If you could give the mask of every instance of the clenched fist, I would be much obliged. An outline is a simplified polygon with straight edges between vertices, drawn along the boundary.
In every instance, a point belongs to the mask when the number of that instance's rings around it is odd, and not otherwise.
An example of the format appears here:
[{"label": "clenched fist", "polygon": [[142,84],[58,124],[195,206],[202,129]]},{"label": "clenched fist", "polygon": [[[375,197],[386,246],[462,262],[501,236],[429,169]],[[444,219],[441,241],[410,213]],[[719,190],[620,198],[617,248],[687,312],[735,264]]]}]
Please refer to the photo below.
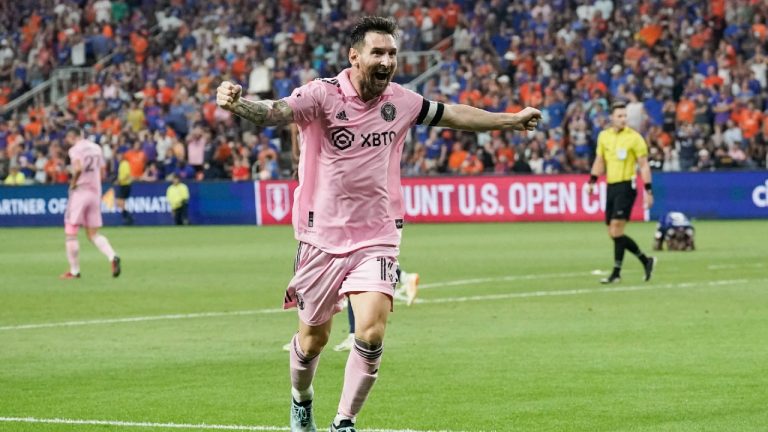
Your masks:
[{"label": "clenched fist", "polygon": [[514,128],[520,130],[524,130],[531,131],[535,130],[542,116],[541,112],[537,109],[530,107],[526,107],[525,109],[515,114],[519,120],[519,124],[520,128]]},{"label": "clenched fist", "polygon": [[241,86],[228,81],[223,81],[217,89],[217,98],[216,96],[217,105],[229,111],[239,100],[242,90]]}]

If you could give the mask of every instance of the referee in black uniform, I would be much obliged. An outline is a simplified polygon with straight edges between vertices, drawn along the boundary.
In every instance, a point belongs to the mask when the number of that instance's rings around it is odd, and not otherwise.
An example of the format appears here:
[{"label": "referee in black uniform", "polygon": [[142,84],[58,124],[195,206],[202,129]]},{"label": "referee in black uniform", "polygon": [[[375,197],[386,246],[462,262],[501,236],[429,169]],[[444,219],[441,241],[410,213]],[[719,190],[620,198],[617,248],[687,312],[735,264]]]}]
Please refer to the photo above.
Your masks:
[{"label": "referee in black uniform", "polygon": [[624,234],[625,226],[629,219],[637,194],[634,180],[638,164],[645,188],[644,201],[645,208],[650,208],[653,203],[651,171],[648,161],[648,147],[642,136],[636,131],[627,126],[627,111],[625,102],[616,102],[611,107],[611,126],[599,133],[596,158],[592,167],[589,183],[589,192],[591,193],[599,175],[605,173],[608,184],[605,217],[609,235],[614,243],[614,267],[610,276],[600,281],[605,284],[619,282],[621,278],[621,270],[625,249],[637,256],[643,266],[645,282],[650,280],[656,263],[656,258],[646,256],[639,248],[634,240]]}]

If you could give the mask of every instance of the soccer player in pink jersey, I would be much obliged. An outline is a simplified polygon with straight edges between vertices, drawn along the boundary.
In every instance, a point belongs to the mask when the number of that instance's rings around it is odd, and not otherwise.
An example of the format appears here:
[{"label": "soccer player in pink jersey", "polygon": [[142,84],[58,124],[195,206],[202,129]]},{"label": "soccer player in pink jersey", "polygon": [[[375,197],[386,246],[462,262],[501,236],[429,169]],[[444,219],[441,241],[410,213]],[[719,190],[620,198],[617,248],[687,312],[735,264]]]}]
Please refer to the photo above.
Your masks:
[{"label": "soccer player in pink jersey", "polygon": [[106,238],[97,231],[102,226],[101,203],[101,181],[105,165],[101,147],[94,143],[83,138],[81,131],[77,128],[70,128],[66,134],[66,142],[71,146],[68,152],[73,171],[72,177],[70,181],[69,194],[65,216],[66,251],[70,267],[69,271],[61,275],[61,279],[71,279],[80,278],[78,230],[80,226],[84,226],[89,240],[110,260],[113,277],[119,277],[121,270],[120,260]]},{"label": "soccer player in pink jersey", "polygon": [[292,431],[316,431],[312,412],[313,390],[312,383],[321,351],[328,342],[333,314],[342,309],[344,299],[348,297],[356,315],[355,344],[348,357],[340,403],[329,431],[354,432],[356,419],[378,375],[387,317],[391,311],[398,264],[399,232],[404,212],[400,186],[400,161],[406,134],[417,124],[476,131],[499,130],[534,130],[541,116],[540,111],[529,107],[518,113],[492,113],[465,105],[449,105],[429,100],[392,82],[397,65],[397,28],[392,20],[379,17],[364,17],[352,29],[349,56],[351,66],[334,78],[316,80],[294,90],[289,97],[275,101],[252,101],[241,98],[242,87],[225,81],[217,89],[218,105],[261,127],[297,122],[302,138],[298,172],[301,182],[295,193],[293,223],[296,238],[299,242],[295,263],[295,273],[285,293],[284,307],[298,307],[299,329],[293,339],[290,354],[290,372],[292,387],[290,422]]}]

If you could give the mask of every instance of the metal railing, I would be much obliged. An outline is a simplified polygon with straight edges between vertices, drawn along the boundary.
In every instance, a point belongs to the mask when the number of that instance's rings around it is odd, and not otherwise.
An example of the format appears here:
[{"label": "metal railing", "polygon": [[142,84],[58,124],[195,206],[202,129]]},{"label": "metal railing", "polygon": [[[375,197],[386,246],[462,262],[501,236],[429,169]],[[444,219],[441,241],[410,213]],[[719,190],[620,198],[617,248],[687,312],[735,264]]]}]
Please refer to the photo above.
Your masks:
[{"label": "metal railing", "polygon": [[[449,36],[435,44],[430,50],[426,51],[412,52],[418,54],[429,55],[429,58],[424,62],[426,67],[422,68],[417,76],[403,86],[407,88],[415,91],[419,86],[434,76],[438,74],[444,63],[442,59],[446,52],[451,52],[453,48],[453,36]],[[405,57],[410,54],[407,51],[401,54]]]}]

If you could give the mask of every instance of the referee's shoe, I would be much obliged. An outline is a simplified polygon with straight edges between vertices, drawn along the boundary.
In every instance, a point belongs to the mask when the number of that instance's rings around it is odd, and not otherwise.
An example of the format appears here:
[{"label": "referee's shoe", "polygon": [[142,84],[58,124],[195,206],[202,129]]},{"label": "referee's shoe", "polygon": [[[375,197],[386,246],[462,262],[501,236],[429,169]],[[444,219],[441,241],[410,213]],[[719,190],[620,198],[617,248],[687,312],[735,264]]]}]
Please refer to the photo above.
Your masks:
[{"label": "referee's shoe", "polygon": [[651,278],[656,265],[657,259],[656,257],[651,256],[646,259],[646,260],[644,264],[644,281],[648,282]]}]

